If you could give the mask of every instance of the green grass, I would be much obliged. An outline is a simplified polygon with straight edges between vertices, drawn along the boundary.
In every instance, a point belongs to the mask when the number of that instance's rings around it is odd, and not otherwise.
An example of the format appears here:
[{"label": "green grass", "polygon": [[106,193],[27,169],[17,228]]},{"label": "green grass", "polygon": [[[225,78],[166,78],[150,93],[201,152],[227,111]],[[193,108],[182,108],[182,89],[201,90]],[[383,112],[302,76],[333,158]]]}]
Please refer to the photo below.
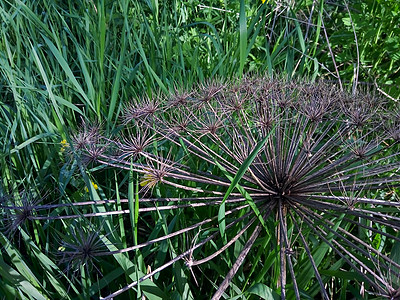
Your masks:
[{"label": "green grass", "polygon": [[[121,131],[120,122],[123,110],[131,98],[151,98],[162,93],[167,97],[173,90],[183,91],[198,83],[213,79],[223,80],[241,77],[249,73],[268,74],[272,77],[305,78],[312,80],[324,78],[338,83],[339,77],[345,89],[350,89],[354,79],[354,46],[341,47],[341,37],[354,43],[354,36],[345,10],[323,2],[297,1],[289,8],[282,2],[273,1],[263,4],[259,1],[209,1],[205,7],[201,1],[126,1],[90,0],[81,2],[56,0],[30,1],[0,1],[0,197],[11,197],[19,203],[25,198],[45,204],[72,203],[91,200],[118,199],[116,203],[95,207],[100,212],[113,205],[120,211],[122,199],[129,199],[130,217],[107,218],[95,226],[104,226],[107,234],[101,238],[110,251],[127,246],[129,238],[140,239],[140,234],[157,235],[160,231],[168,234],[173,226],[169,221],[186,225],[185,215],[155,217],[150,213],[138,219],[137,200],[134,195],[139,180],[135,174],[123,173],[104,167],[88,167],[59,143],[65,138],[70,145],[75,133],[87,124],[101,124],[102,129],[109,134]],[[1,233],[0,272],[0,298],[67,299],[84,299],[98,296],[101,289],[115,290],[149,272],[142,257],[152,254],[159,267],[168,257],[175,257],[174,246],[166,242],[160,243],[159,254],[144,248],[131,262],[128,255],[121,253],[106,261],[105,268],[109,272],[92,283],[90,276],[75,281],[57,262],[58,258],[47,241],[67,230],[68,223],[32,223],[28,226],[21,226],[13,238]],[[389,30],[391,24],[399,19],[397,14],[384,18],[389,6],[378,1],[369,1],[367,6],[355,6],[372,16],[378,13],[382,18],[381,28],[392,40],[371,39],[371,32],[362,30],[362,19],[354,15],[362,66],[358,82],[372,82],[371,78],[377,77],[380,88],[392,98],[399,98],[398,90],[391,88],[392,84],[399,84],[399,62],[395,43],[398,26]],[[168,275],[177,277],[178,287],[172,292],[170,286],[156,286],[150,279],[140,283],[139,289],[150,299],[181,296],[196,297],[195,287],[190,284],[178,263]],[[267,293],[268,287],[258,285],[247,292],[256,295]],[[141,222],[154,226],[154,232],[140,232]],[[91,223],[82,222],[75,227],[90,227]],[[166,192],[155,189],[155,196]],[[91,182],[95,182],[100,187],[95,190]],[[227,273],[215,265],[221,274]],[[130,291],[132,299],[137,293]],[[385,51],[378,51],[383,44]],[[237,295],[243,292],[237,287]]]}]

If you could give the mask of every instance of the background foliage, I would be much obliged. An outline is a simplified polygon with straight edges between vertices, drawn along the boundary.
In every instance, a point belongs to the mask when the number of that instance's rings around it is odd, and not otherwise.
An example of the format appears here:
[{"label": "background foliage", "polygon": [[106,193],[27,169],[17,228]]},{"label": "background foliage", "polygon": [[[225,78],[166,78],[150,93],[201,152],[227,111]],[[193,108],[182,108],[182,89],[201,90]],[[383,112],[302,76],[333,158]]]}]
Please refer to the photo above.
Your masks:
[{"label": "background foliage", "polygon": [[[129,175],[106,169],[87,169],[66,155],[65,146],[71,142],[72,135],[87,124],[101,123],[107,134],[117,131],[122,109],[128,100],[138,96],[158,94],[184,88],[211,78],[233,78],[250,72],[291,78],[326,79],[350,91],[357,83],[378,88],[377,93],[386,93],[393,106],[398,106],[399,90],[399,4],[395,1],[290,1],[218,1],[125,1],[87,0],[82,2],[57,0],[33,1],[11,1],[0,1],[1,30],[0,34],[0,196],[4,199],[12,198],[23,207],[39,200],[44,204],[70,203],[93,199],[111,199],[128,196]],[[46,242],[49,232],[35,224],[23,227],[12,237],[1,234],[2,250],[0,260],[0,294],[7,298],[30,298],[78,297],[82,290],[93,296],[106,282],[99,279],[97,287],[88,282],[71,282],[65,275],[65,270],[56,265],[56,249],[50,249]],[[121,255],[118,259],[120,267],[114,272],[133,276],[129,270],[136,262],[129,261]],[[162,290],[157,290],[149,294],[162,296]],[[180,274],[179,266],[174,266],[174,272]],[[61,228],[54,228],[54,235]],[[122,244],[125,236],[120,233]],[[176,293],[182,295],[183,289]]]}]

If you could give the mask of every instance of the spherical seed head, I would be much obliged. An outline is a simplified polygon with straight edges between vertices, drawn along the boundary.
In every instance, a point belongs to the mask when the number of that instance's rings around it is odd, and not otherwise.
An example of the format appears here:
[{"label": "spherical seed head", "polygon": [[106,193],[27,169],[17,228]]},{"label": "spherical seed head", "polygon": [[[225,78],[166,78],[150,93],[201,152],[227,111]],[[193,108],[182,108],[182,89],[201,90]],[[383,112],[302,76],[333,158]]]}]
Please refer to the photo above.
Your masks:
[{"label": "spherical seed head", "polygon": [[299,99],[298,103],[300,111],[312,122],[320,122],[324,116],[326,116],[329,110],[333,110],[332,102],[334,102],[334,89],[327,87],[323,82],[319,83],[304,84],[299,92]]},{"label": "spherical seed head", "polygon": [[124,108],[122,112],[122,121],[125,125],[129,124],[133,121],[139,122],[143,122],[147,121],[153,117],[160,109],[160,102],[159,98],[155,97],[151,98],[147,96],[146,97],[131,100]]},{"label": "spherical seed head", "polygon": [[151,136],[146,128],[145,129],[139,128],[136,133],[136,134],[129,132],[125,135],[118,139],[114,142],[116,155],[121,159],[127,159],[132,158],[135,162],[140,155],[150,144],[154,142],[153,136]]},{"label": "spherical seed head", "polygon": [[58,249],[57,257],[58,256],[62,258],[58,260],[60,265],[65,265],[65,273],[72,273],[72,277],[80,277],[81,266],[85,268],[86,272],[92,272],[94,268],[101,275],[100,270],[96,267],[96,263],[98,260],[97,254],[104,253],[108,250],[97,231],[91,231],[89,227],[93,226],[88,224],[83,226],[71,226],[70,230],[66,234],[61,237],[61,243]]},{"label": "spherical seed head", "polygon": [[190,128],[190,126],[195,118],[196,118],[195,113],[187,109],[171,109],[164,114],[164,118],[160,119],[159,126],[161,126],[172,133],[176,132],[181,133],[187,132]]},{"label": "spherical seed head", "polygon": [[220,97],[225,87],[226,86],[222,83],[218,81],[214,80],[210,80],[206,82],[199,84],[199,85],[196,90],[193,94],[194,94],[196,100],[195,100],[199,106],[202,106],[212,101],[218,100]]},{"label": "spherical seed head", "polygon": [[382,113],[381,109],[384,103],[384,102],[381,98],[374,96],[370,94],[365,94],[358,92],[357,94],[351,95],[343,93],[340,96],[340,101],[341,109],[345,116],[347,116],[349,124],[358,128],[362,129],[365,124],[369,123],[381,123],[381,119]]},{"label": "spherical seed head", "polygon": [[387,134],[388,138],[392,139],[396,142],[400,142],[400,108],[394,109],[396,110],[391,111],[385,115],[383,117],[385,123],[385,127]]},{"label": "spherical seed head", "polygon": [[88,144],[82,153],[81,158],[81,162],[86,166],[90,164],[96,163],[99,159],[103,157],[105,152],[107,149],[107,145],[97,144]]},{"label": "spherical seed head", "polygon": [[95,145],[99,143],[99,140],[101,136],[101,125],[96,123],[89,125],[85,122],[87,121],[82,120],[82,123],[81,130],[72,135],[72,138],[73,148],[75,151],[79,151],[86,148],[88,144],[89,145]]},{"label": "spherical seed head", "polygon": [[193,100],[193,91],[181,90],[179,88],[175,87],[173,92],[169,95],[167,105],[167,107],[176,108],[184,107],[192,104]]},{"label": "spherical seed head", "polygon": [[29,220],[36,212],[41,210],[40,205],[39,205],[44,199],[44,197],[40,197],[35,191],[24,190],[17,196],[3,196],[0,205],[0,209],[3,215],[3,220],[2,218],[3,225],[2,229],[6,235],[12,238],[15,232]]}]

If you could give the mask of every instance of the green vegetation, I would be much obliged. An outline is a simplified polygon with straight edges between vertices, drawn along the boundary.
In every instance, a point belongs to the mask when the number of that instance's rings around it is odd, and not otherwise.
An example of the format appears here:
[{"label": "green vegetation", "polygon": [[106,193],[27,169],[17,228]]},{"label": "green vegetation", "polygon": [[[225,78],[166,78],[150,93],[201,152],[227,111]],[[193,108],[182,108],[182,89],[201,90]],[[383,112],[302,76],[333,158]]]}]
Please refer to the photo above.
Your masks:
[{"label": "green vegetation", "polygon": [[374,86],[390,98],[400,98],[399,85],[400,87],[400,56],[399,52],[400,48],[400,5],[399,1],[369,0],[367,1],[356,1],[349,7],[345,5],[339,6],[335,9],[335,20],[331,21],[328,31],[333,51],[335,55],[337,63],[340,67],[343,80],[355,80],[354,75],[358,73],[358,81],[365,84]]},{"label": "green vegetation", "polygon": [[[400,76],[399,40],[400,6],[396,1],[299,1],[208,1],[131,1],[86,0],[81,2],[55,0],[33,1],[0,1],[0,214],[0,299],[83,299],[105,297],[129,285],[136,285],[119,297],[140,298],[142,294],[151,299],[211,297],[234,264],[248,240],[252,240],[251,259],[238,269],[223,297],[240,299],[260,296],[269,299],[283,296],[281,286],[287,282],[288,298],[297,295],[290,265],[281,266],[283,231],[297,234],[293,249],[298,265],[294,262],[300,297],[306,299],[321,295],[322,286],[337,299],[380,297],[376,294],[396,295],[400,260],[398,235],[399,167],[398,161]],[[275,204],[276,219],[265,217],[252,192],[258,184],[249,180],[248,173],[260,157],[256,148],[268,149],[276,140],[268,142],[267,135],[277,136],[281,125],[267,129],[258,139],[243,138],[243,134],[255,135],[254,104],[243,106],[248,119],[234,137],[221,134],[220,141],[197,136],[177,138],[169,135],[161,125],[197,120],[197,126],[225,120],[227,109],[220,115],[220,97],[230,97],[245,87],[250,95],[237,94],[239,103],[230,103],[237,108],[242,99],[258,94],[248,85],[263,86],[255,77],[280,87],[282,92],[292,88],[304,93],[294,82],[325,81],[338,96],[347,91],[357,96],[334,109],[340,120],[317,130],[312,150],[319,151],[334,133],[356,134],[342,149],[332,148],[331,161],[362,147],[362,162],[348,161],[344,172],[350,177],[322,192],[327,196],[387,201],[385,205],[356,201],[365,214],[325,214],[321,223],[335,229],[325,237],[312,233],[314,227],[289,216],[287,225],[278,215],[287,211]],[[366,132],[339,130],[346,119],[339,111],[360,97],[382,101],[374,109],[367,103],[359,103],[361,116],[375,114]],[[145,199],[183,199],[205,197],[205,188],[225,200],[214,207],[186,208],[182,202],[163,202],[160,206],[179,206],[171,210],[154,210],[155,203]],[[356,236],[355,244],[363,248],[341,257],[329,243],[341,229]],[[180,182],[176,174],[170,180],[170,186],[157,179],[161,171],[169,174],[173,166],[196,175],[198,180]],[[190,265],[192,255],[208,256],[222,248],[224,244],[233,244],[204,268]],[[213,226],[205,225],[195,231],[149,244],[143,244],[188,227],[213,217]],[[173,112],[170,101],[197,101],[202,98],[212,100],[207,110],[195,106]],[[223,142],[230,150],[237,138],[251,148],[241,148],[243,157],[238,158],[218,148]],[[234,212],[239,222],[229,223],[232,197],[242,197],[248,207]],[[248,223],[251,230],[261,227],[261,236],[253,241],[250,232],[233,239]],[[194,253],[181,253],[217,234],[219,238]],[[294,136],[304,124],[294,112],[293,121],[301,122],[295,127],[284,127]],[[305,136],[301,136],[290,149],[305,146]],[[278,112],[283,108],[275,103],[278,123],[288,121]],[[311,244],[312,260],[299,232]],[[362,263],[360,273],[345,259]],[[243,218],[253,212],[257,219],[251,224]],[[124,160],[123,169],[114,158],[118,153]],[[156,113],[161,123],[148,122]],[[385,284],[377,278],[387,281],[386,291],[376,288]],[[282,136],[282,144],[292,145],[286,136]],[[239,112],[232,124],[241,124]],[[282,239],[277,238],[276,228],[281,228]],[[105,154],[114,159],[98,161]],[[232,127],[223,123],[227,133]],[[147,274],[148,280],[137,282]]]}]

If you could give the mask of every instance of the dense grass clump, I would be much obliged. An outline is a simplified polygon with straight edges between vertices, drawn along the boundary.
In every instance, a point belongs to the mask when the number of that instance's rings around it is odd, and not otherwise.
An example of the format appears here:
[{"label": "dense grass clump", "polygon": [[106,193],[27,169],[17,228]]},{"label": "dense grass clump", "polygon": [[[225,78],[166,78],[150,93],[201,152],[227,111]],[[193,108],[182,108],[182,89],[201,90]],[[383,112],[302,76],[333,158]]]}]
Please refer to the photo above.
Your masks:
[{"label": "dense grass clump", "polygon": [[[398,106],[399,90],[399,4],[395,1],[207,1],[103,1],[16,1],[0,1],[0,272],[0,299],[95,299],[103,297],[165,299],[234,298],[280,298],[398,298],[400,253],[398,230],[400,110]],[[356,92],[361,87],[373,87],[387,102],[372,94]],[[307,78],[307,82],[272,80],[276,74],[291,78]],[[230,81],[250,72],[269,75]]]},{"label": "dense grass clump", "polygon": [[[71,283],[78,279],[89,295],[99,294],[110,299],[133,289],[140,295],[183,295],[216,299],[269,293],[273,297],[304,299],[319,297],[326,299],[354,296],[369,298],[380,297],[398,300],[400,268],[398,256],[400,220],[398,210],[400,203],[396,192],[400,179],[398,111],[387,111],[385,101],[369,93],[347,94],[326,83],[289,82],[257,76],[229,82],[211,81],[188,90],[175,89],[169,95],[135,100],[124,107],[119,133],[103,135],[99,127],[86,126],[74,136],[68,150],[72,157],[100,170],[104,166],[128,174],[127,198],[48,205],[20,205],[7,198],[1,210],[17,216],[25,215],[24,222],[37,222],[53,230],[46,237],[50,249],[58,249],[59,265]],[[21,225],[21,218],[17,217],[9,229]],[[129,277],[124,277],[122,269],[130,264]],[[89,192],[97,196],[97,184]],[[96,286],[90,284],[102,277]]]}]

